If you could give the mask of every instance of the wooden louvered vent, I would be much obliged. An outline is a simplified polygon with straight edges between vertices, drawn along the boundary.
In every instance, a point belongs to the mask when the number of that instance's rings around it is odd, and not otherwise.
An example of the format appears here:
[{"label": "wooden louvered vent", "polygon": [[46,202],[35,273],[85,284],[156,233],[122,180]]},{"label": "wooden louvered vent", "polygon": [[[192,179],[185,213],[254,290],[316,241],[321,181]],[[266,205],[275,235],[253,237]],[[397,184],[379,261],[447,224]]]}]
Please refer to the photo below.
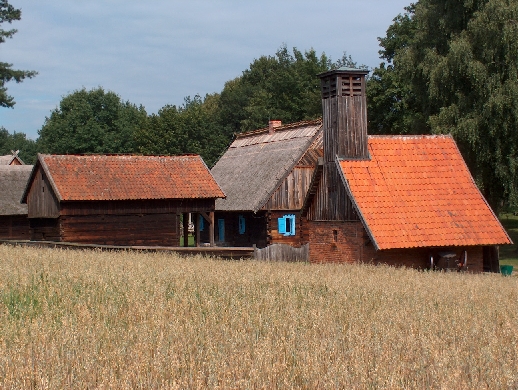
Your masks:
[{"label": "wooden louvered vent", "polygon": [[[325,99],[337,97],[362,96],[364,93],[364,75],[346,74],[339,77],[335,75],[323,78],[321,86],[322,88],[322,98]],[[340,90],[336,87],[339,86]]]},{"label": "wooden louvered vent", "polygon": [[341,80],[342,88],[342,92],[341,96],[361,96],[363,92],[363,88],[362,77],[355,75],[347,75],[346,77],[342,77]]}]

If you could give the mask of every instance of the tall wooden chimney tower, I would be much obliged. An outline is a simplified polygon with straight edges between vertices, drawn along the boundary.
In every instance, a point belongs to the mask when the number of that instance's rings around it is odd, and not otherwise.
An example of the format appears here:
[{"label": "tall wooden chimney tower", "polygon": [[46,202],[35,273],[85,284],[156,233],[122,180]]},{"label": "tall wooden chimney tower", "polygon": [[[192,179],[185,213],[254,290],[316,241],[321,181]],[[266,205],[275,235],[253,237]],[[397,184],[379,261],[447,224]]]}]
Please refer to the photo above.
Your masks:
[{"label": "tall wooden chimney tower", "polygon": [[324,145],[324,156],[325,162],[334,162],[336,157],[348,159],[368,159],[367,122],[367,107],[365,89],[365,77],[369,71],[343,67],[319,75],[321,82],[323,117]]},{"label": "tall wooden chimney tower", "polygon": [[357,218],[356,214],[341,182],[340,174],[336,165],[336,159],[368,159],[367,116],[367,107],[365,89],[365,77],[369,71],[343,67],[319,75],[321,82],[323,121],[324,164],[323,169],[323,181],[321,189],[322,200],[320,204],[320,209],[317,213],[317,219],[328,220],[351,220]]}]

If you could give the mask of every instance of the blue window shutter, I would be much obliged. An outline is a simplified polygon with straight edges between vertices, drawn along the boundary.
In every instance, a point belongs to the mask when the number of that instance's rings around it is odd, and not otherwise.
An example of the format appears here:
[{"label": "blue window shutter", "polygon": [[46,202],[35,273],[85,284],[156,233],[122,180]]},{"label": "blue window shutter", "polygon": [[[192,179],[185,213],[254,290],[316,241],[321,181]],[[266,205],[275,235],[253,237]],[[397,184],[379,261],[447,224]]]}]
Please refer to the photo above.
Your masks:
[{"label": "blue window shutter", "polygon": [[246,229],[245,224],[245,218],[241,215],[238,216],[239,234],[244,234]]},{"label": "blue window shutter", "polygon": [[199,230],[202,231],[204,230],[204,219],[202,215],[199,215]]},{"label": "blue window shutter", "polygon": [[290,231],[290,235],[295,235],[295,215],[290,215],[289,218],[290,224],[291,226]]},{"label": "blue window shutter", "polygon": [[286,218],[284,217],[280,217],[282,218],[278,218],[278,233],[281,234],[286,234]]}]

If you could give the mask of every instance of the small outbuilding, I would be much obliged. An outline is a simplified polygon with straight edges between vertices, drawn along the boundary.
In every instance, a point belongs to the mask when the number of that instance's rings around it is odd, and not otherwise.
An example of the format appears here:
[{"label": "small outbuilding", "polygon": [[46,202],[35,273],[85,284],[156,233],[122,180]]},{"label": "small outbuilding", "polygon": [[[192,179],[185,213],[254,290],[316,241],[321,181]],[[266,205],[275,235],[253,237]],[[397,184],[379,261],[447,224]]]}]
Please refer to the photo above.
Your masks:
[{"label": "small outbuilding", "polygon": [[180,246],[180,216],[192,213],[204,216],[207,226],[213,226],[215,200],[225,196],[199,155],[168,156],[104,155],[39,155],[22,197],[22,202],[27,204],[32,240],[42,240],[113,245]]},{"label": "small outbuilding", "polygon": [[20,201],[33,167],[32,165],[0,165],[0,239],[7,240],[28,240],[30,237],[27,205],[21,203]]},{"label": "small outbuilding", "polygon": [[[270,121],[268,127],[254,131],[239,134],[211,171],[225,193],[227,198],[216,200],[216,213],[215,238],[218,246],[238,246],[263,248],[271,244],[288,244],[295,247],[301,247],[300,213],[318,158],[322,156],[322,120],[316,120],[284,125],[279,121]],[[207,240],[207,233],[202,231],[202,238]]]}]

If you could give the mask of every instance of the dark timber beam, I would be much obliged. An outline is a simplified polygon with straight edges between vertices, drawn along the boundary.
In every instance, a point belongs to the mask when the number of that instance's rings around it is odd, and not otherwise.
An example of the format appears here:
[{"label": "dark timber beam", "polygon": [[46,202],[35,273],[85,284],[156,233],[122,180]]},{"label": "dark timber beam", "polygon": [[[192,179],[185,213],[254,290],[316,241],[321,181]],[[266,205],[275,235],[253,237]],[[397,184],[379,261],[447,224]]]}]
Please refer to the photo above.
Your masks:
[{"label": "dark timber beam", "polygon": [[184,247],[188,247],[188,232],[189,218],[189,214],[187,213],[183,213],[183,241],[184,241],[183,245]]}]

